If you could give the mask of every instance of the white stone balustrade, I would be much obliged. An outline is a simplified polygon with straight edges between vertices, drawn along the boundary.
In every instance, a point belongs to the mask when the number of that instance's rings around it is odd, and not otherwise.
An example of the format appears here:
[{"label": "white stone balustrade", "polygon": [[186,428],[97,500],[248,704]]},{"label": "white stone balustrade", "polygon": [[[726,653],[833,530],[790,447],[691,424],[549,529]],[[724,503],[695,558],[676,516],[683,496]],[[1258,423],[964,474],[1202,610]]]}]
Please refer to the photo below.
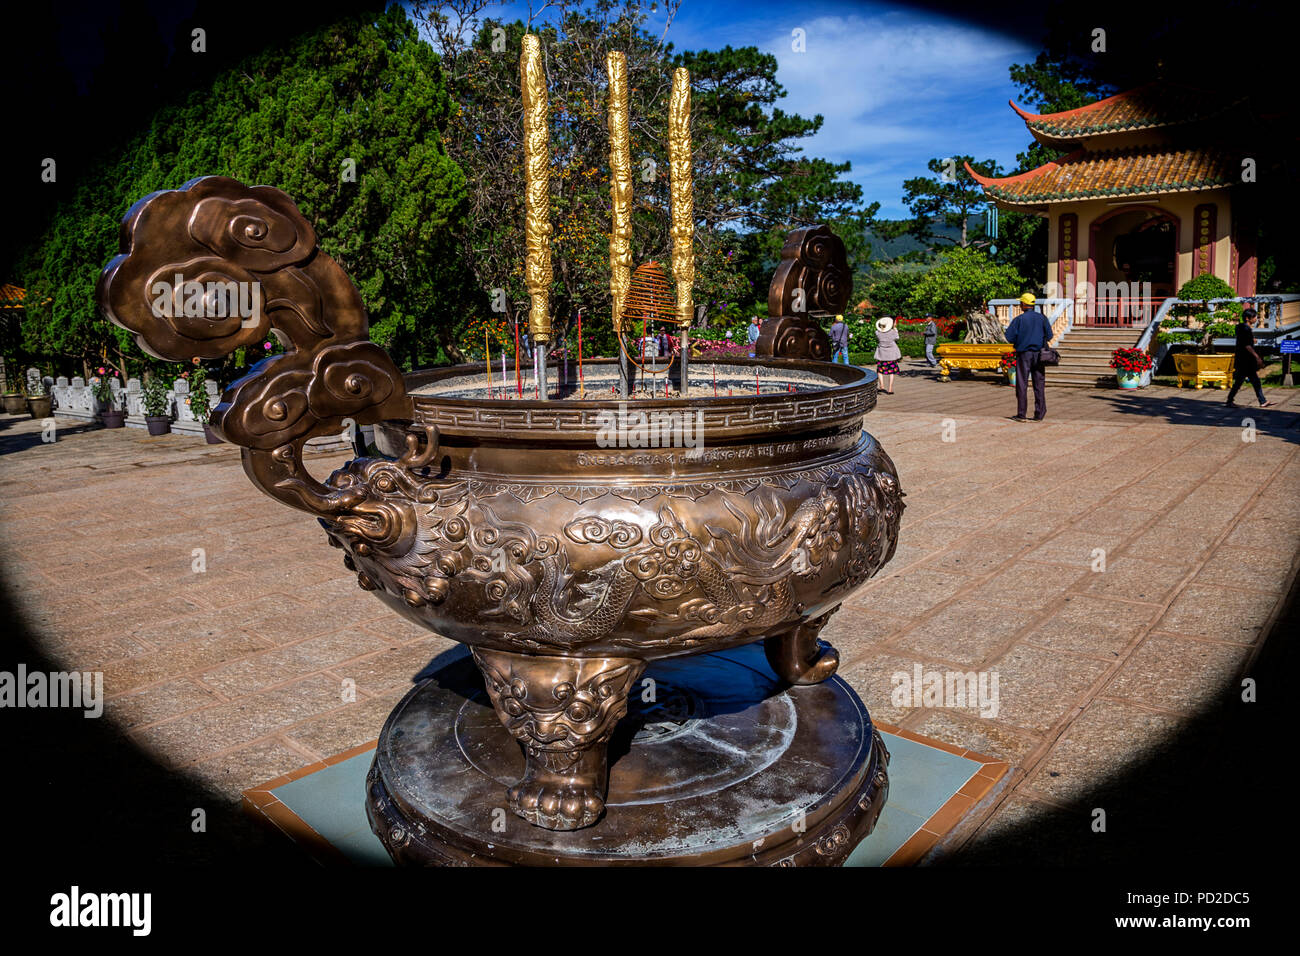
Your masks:
[{"label": "white stone balustrade", "polygon": [[[45,378],[48,393],[52,396],[55,416],[91,421],[100,409],[92,394],[93,376],[89,385],[79,376],[70,380],[60,375],[57,379]],[[172,432],[203,436],[203,424],[198,422],[186,401],[190,393],[189,379],[177,378],[167,394],[168,414],[173,417]],[[143,385],[139,379],[130,378],[124,389],[115,378],[113,385],[113,407],[127,411],[125,423],[128,427],[146,428],[143,400]],[[352,449],[351,428],[346,428],[337,435],[328,435],[310,439],[304,450],[310,454]],[[210,410],[220,402],[220,395],[216,382],[209,379],[205,381]],[[366,426],[367,440],[373,440],[372,429]],[[33,369],[28,372],[39,374],[38,370]]]}]

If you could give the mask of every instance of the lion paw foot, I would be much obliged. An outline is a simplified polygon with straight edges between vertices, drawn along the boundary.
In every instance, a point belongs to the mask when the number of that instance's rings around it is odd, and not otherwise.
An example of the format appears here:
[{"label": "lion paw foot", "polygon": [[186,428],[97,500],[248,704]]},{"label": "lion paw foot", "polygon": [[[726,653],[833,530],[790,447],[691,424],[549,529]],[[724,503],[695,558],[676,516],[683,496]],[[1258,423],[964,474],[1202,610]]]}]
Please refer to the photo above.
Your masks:
[{"label": "lion paw foot", "polygon": [[605,800],[595,783],[572,778],[552,779],[526,778],[507,790],[507,798],[512,811],[533,825],[552,830],[577,830],[596,824],[604,812]]}]

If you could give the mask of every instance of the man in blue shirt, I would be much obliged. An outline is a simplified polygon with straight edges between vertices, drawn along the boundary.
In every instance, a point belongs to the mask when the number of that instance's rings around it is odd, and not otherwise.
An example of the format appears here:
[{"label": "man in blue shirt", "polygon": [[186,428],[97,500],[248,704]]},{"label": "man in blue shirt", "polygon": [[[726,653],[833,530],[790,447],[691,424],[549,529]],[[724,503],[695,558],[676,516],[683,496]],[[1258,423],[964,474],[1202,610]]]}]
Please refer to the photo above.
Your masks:
[{"label": "man in blue shirt", "polygon": [[755,357],[754,345],[759,339],[761,332],[761,320],[759,316],[753,317],[750,325],[747,330],[748,342],[750,348],[749,357]]},{"label": "man in blue shirt", "polygon": [[1046,412],[1045,387],[1045,369],[1038,355],[1052,337],[1051,325],[1044,314],[1034,309],[1036,299],[1032,293],[1026,293],[1020,297],[1021,313],[1012,320],[1004,332],[1006,338],[1016,352],[1016,379],[1017,413],[1012,420],[1019,422],[1026,422],[1029,383],[1032,376],[1035,404],[1034,421],[1042,421]]}]

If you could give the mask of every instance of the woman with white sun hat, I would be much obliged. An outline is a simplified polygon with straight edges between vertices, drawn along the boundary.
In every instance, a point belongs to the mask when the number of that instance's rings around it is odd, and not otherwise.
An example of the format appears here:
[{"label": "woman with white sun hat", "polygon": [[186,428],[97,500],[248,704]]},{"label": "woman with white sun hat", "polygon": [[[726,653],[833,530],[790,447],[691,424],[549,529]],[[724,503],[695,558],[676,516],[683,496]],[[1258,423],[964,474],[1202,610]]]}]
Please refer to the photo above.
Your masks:
[{"label": "woman with white sun hat", "polygon": [[[877,340],[878,344],[874,354],[878,379],[878,393],[893,394],[893,381],[899,370],[898,361],[901,357],[901,351],[898,345],[899,334],[893,318],[886,316],[878,320],[876,324]],[[881,387],[882,378],[886,387]]]}]

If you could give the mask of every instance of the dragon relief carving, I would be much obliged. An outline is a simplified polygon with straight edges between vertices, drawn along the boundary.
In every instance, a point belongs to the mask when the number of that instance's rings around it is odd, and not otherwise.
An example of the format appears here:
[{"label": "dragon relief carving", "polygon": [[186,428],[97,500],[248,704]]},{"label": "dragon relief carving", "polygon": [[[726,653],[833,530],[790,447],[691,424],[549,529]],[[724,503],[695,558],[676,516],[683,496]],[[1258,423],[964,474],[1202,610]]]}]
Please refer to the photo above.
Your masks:
[{"label": "dragon relief carving", "polygon": [[[808,601],[855,587],[889,560],[903,506],[894,474],[860,463],[803,474],[807,483],[759,484],[745,494],[713,488],[706,493],[722,499],[709,513],[732,521],[710,520],[693,532],[670,499],[641,500],[640,522],[580,508],[551,535],[531,523],[502,517],[503,509],[518,512],[519,499],[499,489],[492,495],[458,480],[420,479],[390,462],[359,459],[329,478],[339,490],[361,486],[376,494],[364,512],[322,522],[335,546],[344,547],[363,587],[380,587],[438,618],[480,620],[487,644],[531,651],[574,649],[597,642],[613,647],[690,647],[722,636],[762,635],[800,618]],[[415,508],[414,521],[386,513],[390,497],[395,505]],[[391,542],[388,548],[374,547],[375,540]]]}]

